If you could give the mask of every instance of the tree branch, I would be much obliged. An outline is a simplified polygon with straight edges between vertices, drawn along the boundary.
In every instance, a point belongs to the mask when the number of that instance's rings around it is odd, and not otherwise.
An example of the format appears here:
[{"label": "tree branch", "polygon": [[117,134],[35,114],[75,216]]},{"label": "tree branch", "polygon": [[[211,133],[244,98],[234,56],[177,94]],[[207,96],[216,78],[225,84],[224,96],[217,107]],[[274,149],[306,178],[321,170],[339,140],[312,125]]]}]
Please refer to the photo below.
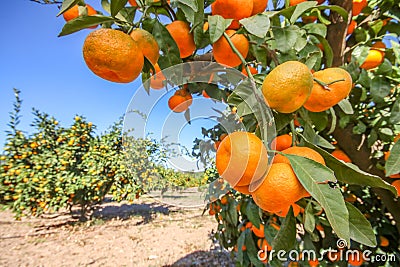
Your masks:
[{"label": "tree branch", "polygon": [[331,23],[328,27],[327,39],[332,48],[333,52],[333,65],[334,67],[343,65],[345,57],[344,56],[346,45],[346,39],[347,29],[352,17],[352,0],[330,0],[330,4],[339,6],[343,8],[348,12],[349,16],[347,21],[344,21],[342,16],[335,12],[331,12],[329,19]]}]

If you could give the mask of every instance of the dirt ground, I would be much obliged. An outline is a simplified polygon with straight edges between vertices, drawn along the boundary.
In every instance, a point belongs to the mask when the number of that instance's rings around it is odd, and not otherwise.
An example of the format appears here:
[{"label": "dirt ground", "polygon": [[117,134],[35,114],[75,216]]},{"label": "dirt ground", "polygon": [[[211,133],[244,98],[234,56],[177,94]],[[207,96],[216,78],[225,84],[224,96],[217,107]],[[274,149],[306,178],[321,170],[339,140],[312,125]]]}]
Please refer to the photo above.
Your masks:
[{"label": "dirt ground", "polygon": [[15,221],[10,211],[0,211],[0,266],[136,266],[234,266],[227,252],[222,252],[210,238],[211,231],[217,227],[213,217],[202,215],[202,209],[188,210],[182,210],[169,207],[148,199],[138,201],[131,204],[110,202],[102,204],[91,221],[83,223],[72,219],[68,214],[49,215],[45,218],[32,218]]}]

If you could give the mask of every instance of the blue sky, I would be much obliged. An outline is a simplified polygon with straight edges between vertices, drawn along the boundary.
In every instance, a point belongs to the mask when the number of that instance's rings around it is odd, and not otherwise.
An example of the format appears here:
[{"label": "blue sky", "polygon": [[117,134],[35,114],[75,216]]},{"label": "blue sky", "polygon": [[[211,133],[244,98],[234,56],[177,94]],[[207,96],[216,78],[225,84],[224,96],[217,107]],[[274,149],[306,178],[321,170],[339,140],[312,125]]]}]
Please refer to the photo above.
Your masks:
[{"label": "blue sky", "polygon": [[[97,133],[105,130],[124,113],[134,92],[140,85],[140,79],[128,84],[121,84],[109,82],[94,75],[86,66],[82,56],[82,47],[85,37],[92,30],[86,30],[64,37],[56,37],[65,23],[63,17],[56,17],[58,10],[57,5],[41,5],[28,0],[16,0],[8,1],[2,0],[0,4],[0,8],[3,12],[0,18],[2,36],[0,46],[1,69],[0,74],[0,148],[5,143],[5,132],[14,97],[13,88],[20,89],[23,101],[22,112],[23,117],[20,126],[23,130],[31,131],[29,125],[33,119],[31,112],[33,107],[56,117],[62,125],[67,126],[71,124],[75,114],[84,115],[98,127]],[[98,0],[87,0],[95,9],[101,10]]]}]

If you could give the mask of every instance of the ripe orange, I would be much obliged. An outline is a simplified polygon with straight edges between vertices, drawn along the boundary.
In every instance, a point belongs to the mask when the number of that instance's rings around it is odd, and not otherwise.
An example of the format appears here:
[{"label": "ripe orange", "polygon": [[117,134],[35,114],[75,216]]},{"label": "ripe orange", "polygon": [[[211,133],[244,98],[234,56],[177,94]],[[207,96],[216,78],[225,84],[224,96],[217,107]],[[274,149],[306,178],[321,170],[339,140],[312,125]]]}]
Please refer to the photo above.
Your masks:
[{"label": "ripe orange", "polygon": [[265,251],[269,251],[273,249],[272,248],[269,244],[265,238],[262,238],[258,240],[257,243],[258,248]]},{"label": "ripe orange", "polygon": [[362,265],[364,261],[363,257],[363,253],[357,250],[356,249],[355,253],[348,253],[348,263],[353,266],[360,266]]},{"label": "ripe orange", "polygon": [[385,247],[389,246],[389,241],[386,237],[382,236],[378,237],[380,238],[380,245],[381,247]]},{"label": "ripe orange", "polygon": [[352,88],[352,79],[350,75],[346,70],[339,68],[327,68],[327,69],[315,72],[313,75],[314,79],[316,79],[328,85],[327,86],[323,86],[316,81],[314,81],[311,94],[307,101],[304,103],[304,107],[308,110],[314,112],[319,112],[324,111],[332,107],[348,96]]},{"label": "ripe orange", "polygon": [[400,141],[400,133],[398,134],[394,137],[393,142],[396,143],[399,139]]},{"label": "ripe orange", "polygon": [[204,89],[202,92],[202,96],[205,98],[210,98],[210,97]]},{"label": "ripe orange", "polygon": [[221,203],[222,205],[226,205],[229,201],[228,197],[229,196],[225,195],[221,198]]},{"label": "ripe orange", "polygon": [[[83,14],[79,12],[79,5],[76,5],[74,6],[63,13],[63,17],[67,22],[78,17],[83,15]],[[89,16],[97,14],[97,12],[93,7],[88,4],[85,5],[87,12],[87,14],[85,15]],[[96,28],[97,26],[98,25],[90,27],[91,28]]]},{"label": "ripe orange", "polygon": [[157,62],[154,66],[154,67],[156,74],[151,77],[150,80],[150,87],[157,90],[160,89],[164,88],[165,84],[166,78],[162,72]]},{"label": "ripe orange", "polygon": [[138,5],[136,1],[137,0],[128,0],[128,2],[129,2],[131,6],[137,7]]},{"label": "ripe orange", "polygon": [[382,42],[376,42],[376,43],[372,45],[371,49],[368,52],[368,53],[367,57],[363,63],[360,67],[367,70],[377,67],[384,61],[384,58],[385,54],[384,50],[386,47],[384,43]]},{"label": "ripe orange", "polygon": [[196,46],[194,42],[194,37],[192,33],[190,32],[190,28],[189,24],[183,21],[179,21],[177,20],[173,22],[166,26],[166,28],[169,32],[172,38],[173,38],[177,45],[180,53],[180,58],[185,58],[191,55],[192,55],[196,48]]},{"label": "ripe orange", "polygon": [[354,20],[352,20],[349,24],[348,26],[347,33],[349,35],[353,33],[355,28],[357,27],[357,22]]},{"label": "ripe orange", "polygon": [[233,132],[223,139],[216,154],[216,167],[221,177],[223,177],[232,187],[249,185],[253,180],[255,181],[263,177],[267,171],[268,161],[267,151],[262,141],[254,134],[246,132]]},{"label": "ripe orange", "polygon": [[395,187],[397,191],[399,197],[400,195],[400,180],[396,180],[390,184]]},{"label": "ripe orange", "polygon": [[251,229],[254,234],[258,237],[260,238],[264,238],[265,236],[264,229],[264,225],[262,224],[260,224],[260,228],[258,228],[254,225],[252,225]]},{"label": "ripe orange", "polygon": [[[326,165],[324,159],[319,153],[312,149],[307,147],[294,146],[284,150],[282,152],[287,154],[301,156],[315,161],[323,165]],[[273,158],[273,163],[285,163],[290,164],[290,162],[288,158],[282,155],[278,154]]]},{"label": "ripe orange", "polygon": [[236,186],[232,188],[239,192],[243,194],[251,195],[250,194],[252,193],[249,190],[249,186],[247,185],[243,185],[245,186]]},{"label": "ripe orange", "polygon": [[271,148],[276,150],[278,151],[282,151],[292,146],[292,136],[288,134],[283,134],[285,135],[281,135],[274,138],[271,143]]},{"label": "ripe orange", "polygon": [[[249,68],[251,74],[253,74],[253,75],[258,73],[258,70],[255,68],[251,66],[247,67]],[[246,69],[246,68],[243,67],[241,72],[246,76],[248,76]]]},{"label": "ripe orange", "polygon": [[[218,63],[226,65],[232,67],[236,67],[242,63],[239,57],[234,53],[225,37],[221,36],[222,37],[213,44],[213,54],[215,59]],[[249,49],[249,42],[243,34],[237,34],[235,30],[227,30],[226,33],[230,38],[232,42],[237,49],[244,58],[247,56]]]},{"label": "ripe orange", "polygon": [[308,260],[309,266],[311,267],[315,267],[319,266],[319,262],[318,259],[311,259],[313,260]]},{"label": "ripe orange", "polygon": [[269,212],[277,213],[286,211],[288,206],[294,203],[300,199],[309,195],[309,194],[304,188],[298,180],[293,170],[289,164],[283,163],[273,163],[267,175],[261,184],[252,194],[255,203],[262,209]]},{"label": "ripe orange", "polygon": [[262,92],[267,103],[270,107],[282,113],[292,113],[301,107],[307,100],[311,92],[313,85],[313,77],[310,71],[306,65],[300,62],[294,61],[288,61],[273,69],[265,78],[262,85]]},{"label": "ripe orange", "polygon": [[154,65],[157,63],[159,56],[159,47],[156,40],[155,39],[152,34],[151,35],[148,31],[138,28],[133,30],[130,34],[133,40],[137,43],[138,47],[142,50],[143,55]]},{"label": "ripe orange", "polygon": [[331,153],[332,155],[333,156],[339,160],[341,160],[347,163],[351,163],[352,162],[351,160],[345,152],[339,149],[337,149]]},{"label": "ripe orange", "polygon": [[293,205],[290,205],[285,208],[287,209],[283,209],[283,210],[279,212],[276,212],[274,213],[280,217],[286,217],[288,212],[289,212],[290,208],[290,206],[294,207],[293,208],[293,212],[295,217],[297,217],[299,214],[301,210],[301,207],[300,206],[296,204],[291,204]]},{"label": "ripe orange", "polygon": [[129,83],[138,77],[143,67],[144,61],[143,54],[131,37],[123,32],[118,30],[102,28],[92,32],[85,39],[83,47],[83,57],[89,69],[102,78],[110,81],[124,83]]},{"label": "ripe orange", "polygon": [[253,7],[251,15],[254,15],[265,11],[268,4],[268,0],[253,0]]},{"label": "ripe orange", "polygon": [[229,28],[232,29],[238,29],[240,25],[239,26],[238,20],[252,16],[253,6],[253,1],[245,0],[217,0],[211,4],[211,9],[212,15],[219,15],[226,19],[232,19],[234,20]]},{"label": "ripe orange", "polygon": [[306,0],[290,0],[289,3],[290,6],[294,6],[303,2],[308,1]]},{"label": "ripe orange", "polygon": [[353,2],[352,15],[355,16],[359,15],[364,8],[368,5],[367,0],[353,0]]},{"label": "ripe orange", "polygon": [[302,16],[302,20],[304,24],[305,23],[306,24],[315,22],[317,19],[317,17],[315,16]]},{"label": "ripe orange", "polygon": [[189,108],[192,103],[192,95],[184,89],[181,89],[176,91],[174,95],[169,98],[168,105],[171,110],[177,113],[180,113],[185,111]]}]

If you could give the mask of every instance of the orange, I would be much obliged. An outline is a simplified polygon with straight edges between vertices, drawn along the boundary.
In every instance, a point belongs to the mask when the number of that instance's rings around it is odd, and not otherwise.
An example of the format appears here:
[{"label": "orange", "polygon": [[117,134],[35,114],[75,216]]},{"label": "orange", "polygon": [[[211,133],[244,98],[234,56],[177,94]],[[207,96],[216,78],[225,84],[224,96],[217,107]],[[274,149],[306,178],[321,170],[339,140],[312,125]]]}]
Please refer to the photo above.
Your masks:
[{"label": "orange", "polygon": [[288,206],[294,203],[300,199],[309,195],[309,194],[304,188],[298,180],[293,170],[289,164],[283,163],[273,163],[267,175],[261,184],[252,194],[255,203],[262,209],[269,212],[282,212],[286,211]]},{"label": "orange", "polygon": [[129,2],[131,6],[137,7],[138,5],[136,1],[137,0],[128,0],[128,2]]},{"label": "orange", "polygon": [[362,65],[359,67],[367,70],[372,69],[378,67],[384,60],[384,56],[381,51],[374,49],[370,49],[366,58]]},{"label": "orange", "polygon": [[278,151],[282,151],[292,146],[292,136],[288,134],[283,134],[285,135],[281,135],[274,138],[271,143],[271,149],[274,149]]},{"label": "orange", "polygon": [[257,243],[258,248],[265,251],[269,251],[273,249],[272,248],[269,244],[265,238],[262,238],[258,240]]},{"label": "orange", "polygon": [[357,250],[356,251],[352,251],[352,253],[347,253],[348,259],[348,263],[353,266],[360,266],[362,265],[364,261],[362,252],[361,252]]},{"label": "orange", "polygon": [[204,89],[202,92],[202,96],[206,98],[210,98],[210,97]]},{"label": "orange", "polygon": [[258,237],[260,238],[264,238],[265,236],[264,229],[264,225],[262,224],[260,224],[260,228],[258,228],[254,225],[252,225],[251,229],[254,234]]},{"label": "orange", "polygon": [[[228,42],[224,36],[220,36],[222,37],[213,44],[213,54],[215,59],[218,63],[226,65],[232,67],[236,67],[242,63],[239,57],[234,52],[230,46]],[[244,58],[247,56],[249,49],[249,42],[243,34],[237,34],[235,30],[228,30],[224,32],[230,37],[233,44],[240,53]]]},{"label": "orange", "polygon": [[282,210],[283,211],[277,212],[274,213],[280,217],[286,217],[288,212],[289,212],[290,208],[290,206],[294,207],[293,208],[293,212],[295,217],[297,217],[299,214],[301,210],[301,207],[300,206],[296,204],[294,204],[287,206],[287,208]]},{"label": "orange", "polygon": [[317,19],[317,17],[315,16],[302,16],[302,20],[304,24],[305,23],[306,24],[315,22]]},{"label": "orange", "polygon": [[[79,12],[79,5],[74,5],[74,6],[63,13],[63,17],[67,22],[80,16],[83,16],[83,14]],[[88,4],[85,5],[87,11],[86,15],[89,16],[97,14],[97,12],[93,7]],[[91,28],[96,28],[97,26],[98,25],[90,27]]]},{"label": "orange", "polygon": [[353,0],[352,15],[355,16],[359,15],[364,8],[368,5],[367,0]]},{"label": "orange", "polygon": [[234,20],[230,26],[231,29],[238,29],[240,25],[239,26],[238,20],[252,16],[253,8],[253,1],[249,0],[217,0],[211,4],[211,9],[212,15],[219,15],[226,19],[232,19]]},{"label": "orange", "polygon": [[303,2],[308,1],[306,0],[290,0],[289,3],[290,6],[294,6]]},{"label": "orange", "polygon": [[184,89],[181,89],[176,91],[174,95],[169,98],[168,105],[171,110],[177,113],[180,113],[185,111],[189,108],[192,103],[192,95],[189,93]]},{"label": "orange", "polygon": [[333,156],[339,160],[341,160],[347,163],[351,163],[352,162],[351,160],[345,152],[339,149],[337,149],[331,153],[332,155]]},{"label": "orange", "polygon": [[154,65],[157,63],[159,56],[159,47],[155,39],[152,34],[151,35],[148,31],[138,28],[131,31],[130,35],[137,44],[138,46],[142,51],[143,55]]},{"label": "orange", "polygon": [[386,237],[382,236],[378,237],[380,238],[380,245],[381,247],[385,247],[389,246],[389,241]]},{"label": "orange", "polygon": [[251,15],[254,15],[265,11],[268,4],[268,0],[253,0],[253,7]]},{"label": "orange", "polygon": [[367,70],[377,67],[384,61],[385,53],[384,51],[386,47],[384,43],[382,42],[377,42],[372,45],[372,46],[368,53],[367,57],[363,63],[360,67]]},{"label": "orange", "polygon": [[220,135],[219,138],[220,141],[224,140],[228,135],[227,133],[224,133]]},{"label": "orange", "polygon": [[273,69],[265,78],[262,85],[262,92],[267,103],[270,107],[282,113],[292,113],[301,107],[307,100],[311,92],[313,85],[313,77],[310,71],[306,65],[300,62],[294,61],[288,61]]},{"label": "orange", "polygon": [[347,31],[348,36],[349,35],[353,33],[355,28],[357,27],[357,22],[353,20],[349,23]]},{"label": "orange", "polygon": [[154,67],[156,74],[157,75],[153,75],[150,79],[150,87],[157,90],[160,89],[164,88],[165,84],[166,78],[162,72],[157,62],[154,66]]},{"label": "orange", "polygon": [[354,194],[347,194],[349,195],[345,197],[344,200],[348,202],[353,203],[357,201],[357,196]]},{"label": "orange", "polygon": [[251,195],[250,194],[252,193],[249,190],[249,186],[247,185],[243,186],[236,186],[232,188],[239,192],[243,194]]},{"label": "orange", "polygon": [[222,205],[226,205],[229,201],[228,197],[226,196],[228,195],[224,195],[221,199],[221,203]]},{"label": "orange", "polygon": [[102,28],[92,32],[85,39],[83,47],[83,56],[86,63],[90,70],[102,78],[110,81],[124,83],[128,83],[136,79],[142,71],[144,60],[143,54],[131,37],[123,32],[118,30]]},{"label": "orange", "polygon": [[[319,112],[324,111],[332,107],[348,96],[352,88],[352,79],[350,75],[346,70],[339,68],[327,68],[327,69],[315,72],[313,75],[314,81],[311,94],[307,101],[304,103],[304,107],[308,110],[314,112]],[[320,81],[326,84],[326,86],[321,85],[318,81]]]},{"label": "orange", "polygon": [[319,266],[319,262],[318,259],[314,259],[312,260],[308,260],[309,266],[311,267],[315,267]]},{"label": "orange", "polygon": [[192,33],[189,31],[191,30],[189,24],[183,21],[180,21],[176,20],[166,26],[166,28],[169,32],[172,38],[173,38],[177,45],[180,53],[180,58],[185,58],[191,55],[192,55],[196,48],[196,46],[194,42],[194,37]]},{"label": "orange", "polygon": [[395,187],[397,191],[398,195],[397,193],[397,196],[400,196],[400,180],[396,180],[390,184]]},{"label": "orange", "polygon": [[[258,70],[255,68],[251,66],[248,66],[249,69],[251,74],[253,75],[258,73]],[[241,72],[246,76],[248,76],[246,69],[246,68],[243,67]]]},{"label": "orange", "polygon": [[[307,147],[303,147],[296,146],[283,150],[282,152],[286,154],[301,156],[315,161],[323,165],[326,165],[324,159],[319,153],[312,149]],[[273,163],[285,163],[290,164],[290,162],[288,158],[282,155],[278,154],[274,157]]]},{"label": "orange", "polygon": [[233,132],[223,139],[216,154],[216,167],[220,176],[224,178],[232,187],[249,185],[253,181],[260,179],[265,175],[268,165],[268,160],[267,151],[262,141],[254,134],[246,132]]},{"label": "orange", "polygon": [[399,139],[400,141],[400,133],[398,134],[394,137],[394,138],[393,142],[396,143]]}]

